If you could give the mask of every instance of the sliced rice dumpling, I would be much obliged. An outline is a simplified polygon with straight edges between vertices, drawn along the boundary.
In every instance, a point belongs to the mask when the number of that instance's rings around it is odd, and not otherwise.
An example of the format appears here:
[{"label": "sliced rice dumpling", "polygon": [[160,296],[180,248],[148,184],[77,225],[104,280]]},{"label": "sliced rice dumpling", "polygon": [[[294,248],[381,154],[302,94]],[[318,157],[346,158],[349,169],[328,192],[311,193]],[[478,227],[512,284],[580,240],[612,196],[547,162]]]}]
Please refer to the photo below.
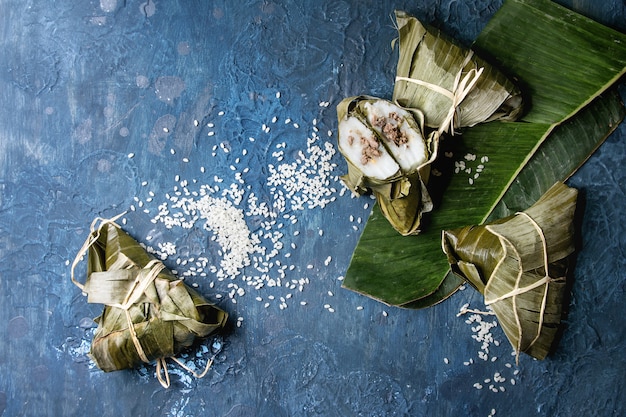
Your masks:
[{"label": "sliced rice dumpling", "polygon": [[423,113],[426,126],[446,132],[454,133],[454,129],[494,120],[516,120],[521,114],[523,109],[522,96],[517,86],[498,70],[477,55],[470,49],[464,47],[439,31],[425,26],[417,19],[402,11],[395,11],[396,21],[399,37],[399,57],[392,101],[403,107],[411,110],[416,109]]},{"label": "sliced rice dumpling", "polygon": [[484,295],[485,303],[492,307],[509,341],[518,354],[524,352],[538,359],[544,359],[551,349],[561,320],[567,275],[575,248],[573,223],[578,191],[561,183],[556,183],[529,209],[490,224],[443,231],[442,245],[453,272],[462,277]]},{"label": "sliced rice dumpling", "polygon": [[[196,339],[205,337],[225,326],[228,314],[211,304],[168,270],[162,263],[147,252],[112,220],[96,219],[92,225],[91,234],[74,262],[72,269],[72,281],[87,294],[89,303],[105,304],[103,314],[94,320],[98,323],[91,346],[90,356],[99,368],[106,372],[130,368],[157,360],[158,369],[165,358],[173,358],[184,348],[190,347]],[[74,268],[86,252],[88,257],[87,276],[84,285],[74,278]],[[101,221],[100,227],[95,228],[96,221]],[[159,380],[165,385],[158,372]]]},{"label": "sliced rice dumpling", "polygon": [[419,232],[419,226],[422,213],[432,210],[432,202],[425,185],[428,180],[430,163],[435,155],[435,144],[424,137],[422,119],[417,120],[413,114],[385,100],[367,96],[345,98],[337,107],[339,125],[338,146],[348,165],[348,173],[341,177],[345,184],[354,192],[358,194],[373,192],[385,215],[395,229],[403,235],[415,234]]}]

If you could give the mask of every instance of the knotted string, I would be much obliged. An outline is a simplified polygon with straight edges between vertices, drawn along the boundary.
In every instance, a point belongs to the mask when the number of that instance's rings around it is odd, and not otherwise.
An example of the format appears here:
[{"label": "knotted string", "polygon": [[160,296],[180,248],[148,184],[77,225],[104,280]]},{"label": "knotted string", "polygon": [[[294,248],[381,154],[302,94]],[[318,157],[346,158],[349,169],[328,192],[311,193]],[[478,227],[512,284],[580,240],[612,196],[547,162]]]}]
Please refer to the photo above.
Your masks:
[{"label": "knotted string", "polygon": [[[139,357],[144,363],[151,363],[144,351],[138,338],[129,310],[142,296],[146,290],[153,282],[165,266],[161,261],[154,259],[149,262],[143,269],[149,272],[137,274],[134,282],[121,304],[117,303],[111,303],[110,306],[122,309],[125,314],[131,339]],[[75,268],[90,248],[99,238],[103,227],[110,224],[120,229],[120,226],[114,222],[127,213],[125,212],[110,219],[106,219],[98,217],[91,222],[90,229],[90,234],[77,254],[71,266],[71,281],[85,293],[85,285],[78,281],[75,277]],[[165,358],[158,358],[156,361],[156,375],[159,382],[164,388],[169,388],[170,384],[170,379]],[[210,368],[213,362],[213,358],[209,359],[203,372],[198,374],[175,357],[171,357],[177,364],[189,372],[198,379],[204,377]],[[100,225],[96,228],[99,221]]]},{"label": "knotted string", "polygon": [[[90,234],[78,252],[71,266],[71,272],[70,276],[73,283],[84,292],[85,288],[83,284],[76,280],[74,272],[76,267],[88,250],[99,238],[101,229],[107,224],[111,224],[119,228],[115,221],[127,213],[124,212],[110,219],[105,219],[97,216],[92,222],[90,226]],[[96,229],[95,227],[98,222],[101,222],[100,226]]]},{"label": "knotted string", "polygon": [[416,84],[425,87],[446,97],[451,100],[451,105],[449,110],[438,130],[438,136],[448,131],[454,136],[454,120],[457,110],[457,108],[460,104],[474,87],[483,72],[484,66],[477,70],[474,68],[467,72],[461,80],[463,69],[470,60],[474,52],[470,50],[462,64],[461,68],[455,77],[452,90],[448,90],[438,85],[421,80],[408,77],[397,76],[395,81],[404,81]]},{"label": "knotted string", "polygon": [[518,345],[516,351],[516,364],[519,360],[519,352],[521,348],[522,332],[519,316],[516,305],[516,296],[520,295],[539,287],[545,285],[544,292],[539,313],[539,319],[536,335],[529,345],[530,348],[540,337],[544,319],[544,316],[547,300],[549,284],[554,281],[560,281],[562,278],[555,279],[549,276],[549,265],[547,245],[545,235],[539,225],[531,216],[524,212],[517,212],[516,215],[522,215],[531,223],[537,232],[541,240],[543,248],[543,256],[545,273],[544,277],[531,284],[524,287],[518,287],[522,272],[521,267],[515,283],[515,288],[511,291],[496,298],[489,300],[485,300],[485,304],[489,305],[509,298],[513,298],[513,309],[517,325],[519,330],[518,337]]},{"label": "knotted string", "polygon": [[495,312],[491,311],[483,311],[474,309],[470,309],[464,306],[459,311],[459,313],[457,313],[456,317],[460,317],[462,315],[469,313],[477,314],[482,315],[495,315]]}]

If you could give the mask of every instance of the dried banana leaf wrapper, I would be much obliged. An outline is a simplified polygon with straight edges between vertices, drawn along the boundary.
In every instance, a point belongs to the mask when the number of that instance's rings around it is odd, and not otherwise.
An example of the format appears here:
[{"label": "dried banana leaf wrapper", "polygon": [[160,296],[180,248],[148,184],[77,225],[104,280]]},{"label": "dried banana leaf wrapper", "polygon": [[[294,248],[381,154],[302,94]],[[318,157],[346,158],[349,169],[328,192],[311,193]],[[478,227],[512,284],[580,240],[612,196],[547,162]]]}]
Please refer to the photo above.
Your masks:
[{"label": "dried banana leaf wrapper", "polygon": [[172,274],[163,264],[148,253],[132,238],[111,220],[103,220],[100,226],[92,231],[84,247],[88,255],[87,278],[84,285],[75,280],[72,272],[72,280],[87,294],[89,303],[105,304],[103,314],[94,320],[98,323],[91,346],[90,355],[98,367],[106,372],[136,367],[141,364],[175,357],[184,348],[190,347],[196,339],[205,337],[223,327],[227,320],[227,313],[214,306]]},{"label": "dried banana leaf wrapper", "polygon": [[418,113],[411,113],[386,100],[368,96],[357,96],[344,99],[337,107],[339,126],[339,150],[347,161],[348,173],[340,178],[352,191],[358,194],[373,192],[384,214],[395,230],[404,235],[418,234],[422,213],[432,210],[432,201],[426,187],[430,171],[430,164],[436,155],[437,140],[424,138],[423,120]]},{"label": "dried banana leaf wrapper", "polygon": [[453,133],[454,129],[494,120],[516,120],[523,112],[523,102],[521,93],[518,87],[500,71],[478,56],[472,50],[462,46],[439,31],[425,26],[417,19],[402,11],[395,11],[396,21],[399,37],[399,57],[393,95],[393,101],[408,109],[416,109],[423,113],[426,126]]},{"label": "dried banana leaf wrapper", "polygon": [[442,245],[453,272],[462,277],[484,295],[485,303],[491,306],[509,341],[518,354],[524,352],[538,359],[544,359],[552,347],[561,319],[565,293],[566,278],[575,248],[573,223],[578,191],[559,182],[553,186],[530,208],[517,214],[486,225],[444,231]]},{"label": "dried banana leaf wrapper", "polygon": [[[506,0],[471,46],[477,54],[488,59],[507,74],[513,74],[520,79],[529,108],[524,114],[522,122],[484,123],[463,130],[463,135],[446,142],[459,160],[466,154],[490,157],[478,180],[470,184],[463,172],[452,175],[435,210],[428,217],[428,225],[417,239],[405,239],[390,227],[376,204],[360,237],[342,283],[343,287],[390,305],[409,308],[426,308],[449,298],[464,281],[455,274],[449,273],[450,267],[446,257],[441,255],[441,231],[459,228],[469,224],[481,224],[528,208],[557,181],[564,181],[587,159],[619,125],[624,116],[624,107],[615,88],[610,88],[626,72],[626,36],[548,0]],[[428,187],[433,187],[435,183],[432,178]]]}]

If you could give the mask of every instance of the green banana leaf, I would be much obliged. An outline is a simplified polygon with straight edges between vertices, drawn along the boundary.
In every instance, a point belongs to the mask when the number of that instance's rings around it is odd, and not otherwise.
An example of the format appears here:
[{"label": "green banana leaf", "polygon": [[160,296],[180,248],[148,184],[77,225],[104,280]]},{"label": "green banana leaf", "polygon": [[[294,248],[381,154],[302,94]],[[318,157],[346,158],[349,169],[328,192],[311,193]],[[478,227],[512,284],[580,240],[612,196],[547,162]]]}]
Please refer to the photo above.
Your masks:
[{"label": "green banana leaf", "polygon": [[[499,67],[507,73],[517,76],[524,90],[528,92],[531,108],[521,122],[490,122],[464,130],[463,135],[446,139],[448,150],[442,149],[439,160],[453,170],[462,162],[474,170],[465,176],[465,169],[451,175],[447,183],[440,184],[431,176],[430,188],[446,188],[421,235],[413,237],[401,237],[390,227],[376,206],[373,210],[354,253],[343,284],[345,288],[361,293],[390,305],[412,308],[423,308],[444,300],[461,285],[462,280],[451,273],[446,259],[441,250],[441,231],[470,224],[481,224],[488,219],[500,217],[516,204],[524,208],[535,202],[554,182],[565,179],[574,172],[617,126],[624,116],[624,109],[615,91],[600,97],[626,70],[626,36],[545,0],[508,0],[480,34],[473,47],[482,56],[497,60]],[[477,157],[469,162],[464,156]],[[478,164],[486,156],[488,161]],[[485,165],[478,173],[478,165]]]},{"label": "green banana leaf", "polygon": [[602,144],[603,135],[612,132],[619,124],[626,114],[617,90],[613,89],[600,96],[576,115],[557,127],[549,137],[540,146],[512,183],[509,188],[491,212],[485,221],[492,221],[525,209],[535,203],[548,188],[559,179],[564,180],[569,178],[588,158],[593,151]]}]

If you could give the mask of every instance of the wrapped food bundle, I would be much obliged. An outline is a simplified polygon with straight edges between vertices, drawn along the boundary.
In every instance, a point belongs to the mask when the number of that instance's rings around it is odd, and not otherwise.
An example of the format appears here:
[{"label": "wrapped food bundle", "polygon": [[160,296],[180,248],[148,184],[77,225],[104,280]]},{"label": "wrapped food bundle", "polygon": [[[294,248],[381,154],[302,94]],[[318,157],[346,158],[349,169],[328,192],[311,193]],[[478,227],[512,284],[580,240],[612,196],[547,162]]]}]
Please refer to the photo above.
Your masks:
[{"label": "wrapped food bundle", "polygon": [[433,210],[433,205],[427,189],[431,163],[437,158],[440,136],[447,132],[453,134],[456,128],[498,119],[515,120],[522,112],[522,102],[520,90],[500,72],[469,50],[461,47],[440,33],[428,30],[416,19],[398,10],[396,16],[399,34],[399,57],[393,101],[367,96],[357,96],[344,99],[337,107],[339,126],[339,148],[348,163],[348,174],[341,178],[356,193],[373,192],[384,215],[397,232],[405,236],[419,234],[422,214]]},{"label": "wrapped food bundle", "polygon": [[345,184],[354,192],[358,194],[373,192],[383,212],[394,228],[403,235],[418,234],[422,212],[432,211],[432,202],[426,188],[430,169],[431,157],[435,155],[434,143],[424,137],[422,120],[415,118],[413,114],[388,101],[367,96],[345,98],[337,107],[339,123],[338,147],[348,164],[348,173],[341,177]]},{"label": "wrapped food bundle", "polygon": [[446,132],[454,133],[454,129],[494,120],[515,120],[520,117],[523,110],[522,95],[518,87],[500,71],[478,56],[470,49],[463,47],[440,31],[425,27],[419,20],[402,11],[396,11],[396,22],[399,35],[399,56],[392,101],[403,107],[411,110],[416,109],[424,115],[424,122],[426,126]]},{"label": "wrapped food bundle", "polygon": [[575,247],[573,222],[577,199],[577,191],[559,182],[554,185],[529,209],[489,224],[443,231],[442,246],[448,258],[452,271],[463,278],[484,295],[485,304],[491,306],[509,341],[518,354],[524,352],[538,359],[544,359],[552,347],[561,319],[565,293],[566,277]]},{"label": "wrapped food bundle", "polygon": [[[169,379],[164,358],[171,358],[177,361],[175,357],[184,348],[190,347],[196,339],[205,337],[224,326],[228,317],[227,313],[214,306],[172,274],[162,263],[147,252],[112,220],[96,219],[92,225],[90,235],[72,265],[72,280],[88,297],[88,303],[99,303],[105,305],[103,313],[95,320],[98,324],[91,346],[90,356],[99,368],[107,372],[134,367],[157,360],[157,377],[163,386],[169,386]],[[87,278],[84,285],[75,279],[73,270],[86,252],[88,257]],[[161,375],[161,367],[165,373],[165,380]],[[99,227],[94,226],[101,220]]]}]

